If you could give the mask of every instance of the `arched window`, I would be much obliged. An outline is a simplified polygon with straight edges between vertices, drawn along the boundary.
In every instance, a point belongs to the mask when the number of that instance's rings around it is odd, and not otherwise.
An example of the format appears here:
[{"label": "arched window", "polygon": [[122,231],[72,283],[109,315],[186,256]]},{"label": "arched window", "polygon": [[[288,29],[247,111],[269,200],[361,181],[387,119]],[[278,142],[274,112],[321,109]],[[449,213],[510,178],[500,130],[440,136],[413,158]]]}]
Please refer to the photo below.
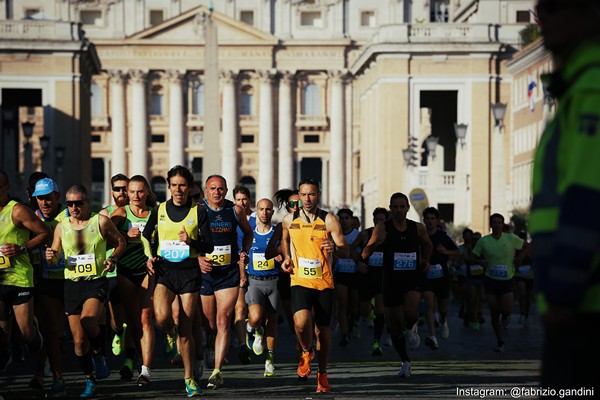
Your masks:
[{"label": "arched window", "polygon": [[162,202],[166,201],[167,193],[167,184],[166,180],[162,177],[156,176],[152,178],[150,183],[152,192],[156,195],[158,202]]},{"label": "arched window", "polygon": [[204,85],[200,82],[195,82],[193,87],[192,94],[192,114],[200,116],[204,116]]},{"label": "arched window", "polygon": [[155,115],[160,116],[164,115],[165,107],[165,102],[163,90],[163,87],[159,85],[154,85],[151,90],[151,115]]},{"label": "arched window", "polygon": [[302,104],[302,114],[307,115],[321,115],[320,102],[320,94],[319,87],[314,83],[310,83],[303,88]]},{"label": "arched window", "polygon": [[241,115],[254,115],[254,91],[252,86],[247,85],[242,87],[241,92]]},{"label": "arched window", "polygon": [[102,104],[102,91],[100,86],[96,83],[92,83],[90,88],[91,94],[91,117],[99,117],[103,115]]}]

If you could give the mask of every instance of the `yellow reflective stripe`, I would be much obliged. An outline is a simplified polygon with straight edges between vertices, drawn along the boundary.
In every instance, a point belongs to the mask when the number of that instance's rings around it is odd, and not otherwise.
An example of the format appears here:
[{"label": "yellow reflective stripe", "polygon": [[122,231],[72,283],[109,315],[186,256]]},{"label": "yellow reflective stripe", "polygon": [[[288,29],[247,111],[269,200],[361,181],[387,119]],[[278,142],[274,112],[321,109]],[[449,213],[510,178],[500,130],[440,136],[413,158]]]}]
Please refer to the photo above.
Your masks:
[{"label": "yellow reflective stripe", "polygon": [[559,217],[559,212],[558,208],[546,208],[540,209],[532,210],[529,217],[529,222],[530,230],[532,234],[543,232],[554,232],[557,230]]}]

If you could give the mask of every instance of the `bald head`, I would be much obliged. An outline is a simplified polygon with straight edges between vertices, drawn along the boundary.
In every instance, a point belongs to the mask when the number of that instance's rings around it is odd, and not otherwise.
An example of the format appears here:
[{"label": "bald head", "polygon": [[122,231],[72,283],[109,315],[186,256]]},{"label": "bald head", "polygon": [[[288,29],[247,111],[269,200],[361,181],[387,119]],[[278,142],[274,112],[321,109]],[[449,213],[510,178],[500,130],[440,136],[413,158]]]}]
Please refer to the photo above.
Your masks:
[{"label": "bald head", "polygon": [[273,202],[266,198],[264,198],[258,201],[256,209],[257,221],[265,225],[270,225],[273,214],[274,213]]}]

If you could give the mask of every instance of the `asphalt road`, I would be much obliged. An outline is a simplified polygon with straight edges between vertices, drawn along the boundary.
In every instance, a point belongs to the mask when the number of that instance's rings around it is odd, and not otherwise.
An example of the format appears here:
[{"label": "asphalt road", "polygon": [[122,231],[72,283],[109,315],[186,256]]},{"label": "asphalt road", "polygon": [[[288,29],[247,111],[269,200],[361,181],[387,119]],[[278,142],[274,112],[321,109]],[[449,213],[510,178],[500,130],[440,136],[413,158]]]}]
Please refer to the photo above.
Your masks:
[{"label": "asphalt road", "polygon": [[[500,389],[505,392],[486,393],[485,398],[512,399],[509,391],[514,387],[533,387],[538,386],[542,335],[538,318],[533,314],[528,328],[518,324],[518,310],[516,302],[511,326],[505,330],[506,351],[500,354],[494,351],[496,341],[489,323],[484,323],[479,332],[463,327],[462,320],[458,319],[458,307],[452,304],[449,318],[450,338],[443,341],[438,333],[440,350],[432,350],[423,345],[426,332],[424,325],[420,327],[421,345],[417,350],[408,350],[412,361],[412,375],[409,379],[396,377],[400,365],[399,358],[392,347],[383,346],[383,357],[371,357],[372,329],[363,324],[360,338],[353,338],[345,350],[338,346],[339,332],[333,332],[333,345],[328,372],[332,393],[316,394],[316,372],[305,382],[298,382],[296,374],[297,361],[293,338],[285,323],[280,324],[280,339],[276,354],[276,377],[263,378],[265,356],[254,356],[252,365],[241,365],[237,356],[237,347],[231,346],[227,365],[222,369],[225,385],[217,390],[205,390],[202,397],[225,399],[327,399],[442,398],[481,398],[482,391],[470,396],[462,389]],[[96,398],[103,399],[181,398],[185,396],[182,369],[171,367],[163,354],[163,335],[158,333],[155,361],[152,370],[152,385],[143,389],[138,388],[134,381],[121,381],[118,372],[122,359],[111,355],[108,360],[113,372],[109,377],[99,382]],[[32,354],[23,362],[13,362],[8,373],[0,373],[0,399],[17,399],[42,398],[44,393],[28,388],[34,367]],[[63,359],[69,398],[77,398],[83,387],[83,378],[72,352],[72,344],[68,343]],[[200,384],[204,388],[211,371],[207,369]],[[46,378],[46,385],[48,389],[52,378]],[[312,364],[314,372],[317,367],[316,358]],[[486,308],[484,316],[490,318]]]}]

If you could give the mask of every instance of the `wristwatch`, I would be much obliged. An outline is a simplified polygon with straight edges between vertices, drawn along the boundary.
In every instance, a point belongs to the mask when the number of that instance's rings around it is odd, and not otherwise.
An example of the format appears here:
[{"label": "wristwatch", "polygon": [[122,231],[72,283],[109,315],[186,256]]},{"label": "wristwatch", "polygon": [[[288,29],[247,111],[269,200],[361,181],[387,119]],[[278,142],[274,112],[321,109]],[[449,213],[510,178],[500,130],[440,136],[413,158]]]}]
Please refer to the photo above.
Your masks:
[{"label": "wristwatch", "polygon": [[28,248],[24,245],[21,245],[20,248],[20,254],[26,254],[28,252]]}]

